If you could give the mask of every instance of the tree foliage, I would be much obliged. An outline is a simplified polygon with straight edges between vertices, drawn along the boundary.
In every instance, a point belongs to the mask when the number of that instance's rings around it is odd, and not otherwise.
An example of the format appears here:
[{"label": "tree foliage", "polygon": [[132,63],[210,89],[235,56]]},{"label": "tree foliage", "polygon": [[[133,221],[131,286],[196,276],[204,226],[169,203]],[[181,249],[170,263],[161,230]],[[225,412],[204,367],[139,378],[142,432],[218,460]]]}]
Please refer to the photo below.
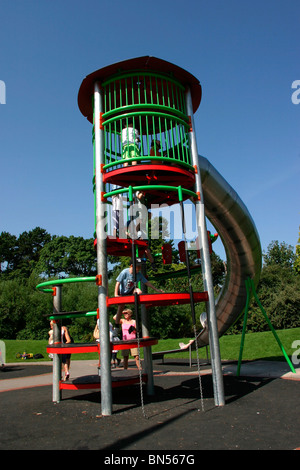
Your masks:
[{"label": "tree foliage", "polygon": [[47,337],[47,332],[49,328],[49,323],[45,315],[52,311],[52,297],[48,295],[42,294],[35,289],[36,283],[40,281],[32,275],[28,280],[20,280],[16,279],[0,280],[0,337],[6,339],[42,339]]},{"label": "tree foliage", "polygon": [[292,268],[294,264],[296,257],[292,246],[288,245],[284,242],[280,243],[276,240],[271,242],[268,247],[267,252],[263,254],[264,264],[266,266],[271,266],[275,265],[279,266],[283,268]]},{"label": "tree foliage", "polygon": [[300,272],[300,230],[299,233],[298,244],[296,246],[295,260],[294,265],[294,269],[295,271],[299,276]]},{"label": "tree foliage", "polygon": [[[264,263],[259,284],[257,288],[258,297],[272,324],[275,329],[279,329],[299,327],[300,323],[299,313],[300,311],[300,276],[296,274],[294,269],[295,255],[292,246],[276,241],[272,241],[268,246],[267,251],[264,255]],[[249,307],[249,313],[247,325],[247,329],[254,332],[267,331],[269,328],[261,311],[253,298]],[[242,328],[242,318],[230,331],[233,332],[239,332]]]},{"label": "tree foliage", "polygon": [[93,239],[86,239],[79,237],[53,236],[51,240],[47,243],[41,251],[38,263],[36,267],[39,273],[43,273],[48,276],[55,276],[67,274],[77,276],[91,276],[96,274],[96,252],[93,243]]},{"label": "tree foliage", "polygon": [[[96,255],[92,239],[86,239],[79,237],[52,236],[39,226],[30,231],[22,233],[17,237],[6,232],[1,232],[0,239],[0,337],[12,339],[41,339],[46,337],[49,326],[47,315],[52,312],[52,297],[48,294],[44,294],[36,290],[36,285],[51,278],[75,276],[93,276],[96,272]],[[89,287],[84,291],[78,286],[72,290],[71,301],[68,289],[64,287],[64,295],[66,303],[66,309],[78,310],[86,298]],[[97,294],[94,290],[94,304],[97,299]],[[87,301],[86,306],[80,308],[84,310],[91,302]],[[83,334],[83,330],[79,328],[78,333]]]},{"label": "tree foliage", "polygon": [[[96,253],[93,240],[80,237],[51,235],[44,229],[37,227],[16,237],[7,232],[0,233],[0,337],[4,339],[39,339],[46,338],[49,327],[47,316],[52,312],[53,307],[51,295],[37,291],[36,287],[41,281],[63,277],[92,276],[96,274]],[[264,265],[258,289],[258,295],[275,328],[289,328],[299,326],[300,296],[300,277],[297,268],[297,258],[291,246],[273,240],[264,256]],[[167,242],[164,237],[168,236],[164,219],[154,218],[150,225],[160,236],[151,242],[151,250],[158,268],[157,273],[148,268],[147,275],[152,283],[166,292],[188,292],[189,282],[186,275],[178,277],[174,276],[186,268],[181,260],[174,240],[168,240],[172,247],[172,264],[163,264],[162,253],[162,245]],[[163,338],[193,336],[193,329],[190,305],[149,308],[150,326],[151,335]],[[93,283],[76,283],[63,286],[62,311],[95,311],[97,307],[97,286]],[[87,341],[92,339],[92,333],[95,322],[95,317],[64,320],[77,341]],[[116,277],[123,268],[129,265],[130,257],[113,258],[109,256],[109,296],[113,296]],[[258,307],[252,301],[247,329],[253,331],[262,331],[268,328]],[[213,252],[211,258],[214,283],[217,290],[224,280],[224,262]],[[192,287],[194,292],[203,291],[201,269],[199,273],[192,276]],[[201,263],[195,251],[190,251],[191,265],[200,267]],[[205,307],[203,303],[196,306],[197,329],[200,329],[199,317]],[[111,319],[116,312],[116,307],[111,307],[109,312]],[[234,331],[241,331],[241,323],[235,325]]]},{"label": "tree foliage", "polygon": [[17,237],[6,232],[2,232],[0,236],[0,258],[1,274],[10,279],[15,278],[28,278],[35,269],[39,260],[41,252],[45,245],[51,240],[51,236],[43,228],[38,227],[28,232],[24,232]]}]

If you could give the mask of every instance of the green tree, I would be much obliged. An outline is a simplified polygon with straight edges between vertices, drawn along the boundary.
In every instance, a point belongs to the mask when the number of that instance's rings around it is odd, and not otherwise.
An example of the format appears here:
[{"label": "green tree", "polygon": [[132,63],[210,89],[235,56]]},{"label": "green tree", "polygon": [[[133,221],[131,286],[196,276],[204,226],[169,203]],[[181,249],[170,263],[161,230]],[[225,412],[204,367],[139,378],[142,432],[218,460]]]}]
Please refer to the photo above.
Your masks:
[{"label": "green tree", "polygon": [[[300,327],[300,322],[299,314],[300,308],[300,277],[296,275],[293,268],[295,257],[293,247],[283,242],[273,241],[268,247],[267,253],[264,254],[264,264],[257,290],[258,296],[274,328],[278,329]],[[269,328],[261,311],[253,298],[250,304],[247,326],[247,331],[267,331]],[[229,331],[234,332],[239,332],[242,328],[242,319]]]},{"label": "green tree", "polygon": [[40,254],[40,260],[36,267],[37,272],[49,276],[67,275],[82,276],[91,276],[96,274],[96,251],[94,248],[93,239],[85,239],[82,237],[53,236],[51,241],[46,244]]},{"label": "green tree", "polygon": [[37,226],[36,228],[28,232],[23,232],[19,237],[17,241],[17,245],[16,258],[17,264],[14,268],[14,276],[29,277],[34,270],[39,260],[40,255],[41,251],[46,244],[50,241],[51,237],[45,230]]},{"label": "green tree", "polygon": [[14,265],[14,258],[15,254],[17,237],[7,232],[1,232],[0,237],[0,272],[1,274],[5,273],[6,274],[10,273],[13,269]]},{"label": "green tree", "polygon": [[4,339],[15,339],[18,331],[24,328],[25,324],[24,310],[25,310],[28,300],[28,294],[26,286],[14,279],[10,280],[0,281],[0,337]]},{"label": "green tree", "polygon": [[295,256],[294,269],[297,274],[300,274],[300,231],[299,233],[298,244],[296,246],[296,252]]},{"label": "green tree", "polygon": [[0,258],[2,269],[2,277],[9,278],[28,278],[35,269],[39,259],[41,251],[46,244],[51,240],[51,236],[44,229],[37,227],[29,232],[22,232],[17,239],[17,237],[6,232],[2,232],[0,238]]},{"label": "green tree", "polygon": [[[280,266],[273,264],[263,268],[259,285],[257,290],[258,296],[272,324],[275,329],[294,328],[300,326],[300,320],[299,316],[300,306],[300,281],[299,276],[296,276],[290,268]],[[252,331],[268,331],[269,328],[259,308],[253,300],[250,307],[250,313],[248,323],[248,329]]]},{"label": "green tree", "polygon": [[28,279],[16,279],[0,280],[0,337],[6,339],[40,339],[47,338],[47,332],[49,328],[49,323],[46,316],[52,311],[52,296],[39,293],[35,287],[38,282],[38,278],[32,276]]},{"label": "green tree", "polygon": [[268,245],[267,252],[268,253],[264,253],[263,256],[265,266],[274,265],[280,265],[281,267],[285,267],[292,268],[295,261],[295,256],[293,246],[289,245],[284,242],[280,243],[276,240],[271,242],[272,243]]}]

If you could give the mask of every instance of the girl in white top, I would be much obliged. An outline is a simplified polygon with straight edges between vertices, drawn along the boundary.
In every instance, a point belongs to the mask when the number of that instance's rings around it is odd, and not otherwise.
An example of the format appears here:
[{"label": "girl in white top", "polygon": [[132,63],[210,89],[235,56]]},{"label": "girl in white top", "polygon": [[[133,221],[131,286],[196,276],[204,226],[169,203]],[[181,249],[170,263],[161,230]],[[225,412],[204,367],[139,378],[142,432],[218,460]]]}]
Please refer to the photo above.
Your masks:
[{"label": "girl in white top", "polygon": [[[140,136],[138,130],[134,128],[131,119],[126,126],[126,123],[122,130],[122,136],[121,134],[122,140],[123,152],[122,156],[124,160],[131,158],[140,156],[140,151],[138,145],[140,141]],[[132,165],[136,165],[137,163],[136,161],[132,161]],[[128,166],[128,162],[124,162],[124,166]]]}]

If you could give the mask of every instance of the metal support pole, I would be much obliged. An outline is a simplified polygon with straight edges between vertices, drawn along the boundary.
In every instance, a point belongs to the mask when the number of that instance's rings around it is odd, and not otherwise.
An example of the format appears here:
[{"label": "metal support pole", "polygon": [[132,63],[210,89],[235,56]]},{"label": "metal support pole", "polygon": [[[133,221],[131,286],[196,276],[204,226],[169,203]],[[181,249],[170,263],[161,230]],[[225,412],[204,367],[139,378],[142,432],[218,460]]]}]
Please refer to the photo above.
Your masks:
[{"label": "metal support pole", "polygon": [[[136,287],[137,282],[136,269],[136,249],[135,242],[136,234],[134,234],[134,236],[131,241],[132,241],[132,251],[131,255],[133,270],[133,274],[134,286]],[[136,325],[137,335],[139,335],[139,300],[138,295],[135,291],[134,296],[135,301],[134,303],[135,307],[135,311]],[[130,213],[131,219],[132,221],[133,213],[133,208],[134,202],[133,191],[132,186],[129,186],[129,193],[130,209]]]},{"label": "metal support pole", "polygon": [[[53,403],[59,403],[61,400],[60,380],[61,380],[61,354],[53,354],[53,375],[52,398]],[[53,304],[53,313],[56,314],[61,311],[61,291],[62,285],[58,285],[54,287]],[[61,343],[61,327],[60,322],[60,320],[53,321],[53,345]]]},{"label": "metal support pole", "polygon": [[195,307],[193,293],[191,275],[189,257],[186,235],[186,227],[184,211],[183,199],[182,194],[182,189],[179,185],[178,190],[179,200],[181,216],[182,228],[182,230],[184,238],[184,243],[186,259],[187,276],[188,276],[189,289],[190,299],[191,309],[192,315],[193,325],[194,327],[196,323],[195,312]]},{"label": "metal support pole", "polygon": [[[197,367],[198,371],[199,385],[201,404],[202,411],[204,411],[203,395],[202,382],[201,380],[200,365],[197,340],[196,324],[195,307],[193,290],[192,285],[192,280],[191,276],[189,256],[187,243],[186,232],[186,227],[184,211],[183,198],[182,189],[180,185],[178,188],[178,193],[181,212],[182,228],[183,235],[184,239],[185,252],[186,264],[188,277],[190,300],[191,308],[194,334],[195,338],[195,343],[197,355]],[[191,366],[191,348],[190,351],[190,368]]]},{"label": "metal support pole", "polygon": [[101,169],[104,163],[104,132],[101,120],[101,114],[103,111],[103,104],[102,91],[99,83],[95,83],[94,88],[94,120],[95,140],[94,144],[95,148],[95,166],[96,188],[96,224],[97,246],[97,260],[98,288],[98,304],[100,315],[100,353],[101,375],[101,399],[102,415],[107,416],[112,414],[112,395],[111,372],[111,351],[109,333],[109,320],[106,300],[108,293],[107,254],[107,234],[105,230],[107,214],[106,201],[104,197],[105,189]]},{"label": "metal support pole", "polygon": [[[153,365],[152,358],[152,350],[151,346],[144,348],[144,369],[146,373],[148,378],[147,383],[147,395],[152,396],[155,394],[154,389]],[[150,337],[150,332],[148,315],[146,306],[142,304],[141,307],[141,312],[142,334],[143,337]],[[142,282],[141,289],[144,295],[148,291],[147,287]],[[146,273],[146,269],[144,265],[142,267],[142,273],[145,277]]]},{"label": "metal support pole", "polygon": [[203,194],[200,171],[198,161],[198,154],[195,130],[192,99],[189,87],[186,91],[186,103],[187,113],[191,121],[191,129],[189,134],[190,140],[190,147],[193,166],[197,169],[195,176],[195,192],[199,194],[199,198],[195,204],[197,223],[197,227],[199,236],[201,260],[202,272],[204,288],[208,293],[209,300],[206,304],[210,347],[211,354],[212,372],[215,406],[224,406],[225,402],[222,369],[219,342],[215,304],[211,267],[205,215],[204,199]]}]

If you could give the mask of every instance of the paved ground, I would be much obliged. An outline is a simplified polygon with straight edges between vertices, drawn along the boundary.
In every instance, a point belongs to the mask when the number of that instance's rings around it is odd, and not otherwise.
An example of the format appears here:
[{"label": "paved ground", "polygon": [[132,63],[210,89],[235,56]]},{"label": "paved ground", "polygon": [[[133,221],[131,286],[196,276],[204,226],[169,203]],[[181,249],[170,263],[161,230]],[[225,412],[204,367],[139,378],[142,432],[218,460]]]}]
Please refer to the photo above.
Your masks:
[{"label": "paved ground", "polygon": [[[165,359],[165,365],[159,360],[154,362],[155,379],[155,396],[148,396],[143,386],[144,409],[141,405],[140,385],[113,390],[113,415],[108,417],[101,416],[100,392],[96,391],[63,391],[62,401],[58,404],[52,404],[52,363],[21,363],[8,365],[4,371],[0,371],[0,397],[1,401],[0,418],[0,450],[102,450],[102,456],[134,455],[133,451],[144,450],[157,453],[169,451],[194,454],[200,459],[199,450],[248,450],[292,450],[300,447],[300,407],[299,402],[300,380],[300,369],[293,375],[286,362],[258,361],[243,363],[240,377],[236,377],[236,363],[223,363],[226,404],[222,407],[215,407],[210,366],[201,365],[201,380],[203,396],[201,400],[197,367],[190,368],[187,360]],[[97,361],[72,361],[71,372],[72,378],[96,373]],[[113,373],[121,374],[124,370],[120,369]]]}]

